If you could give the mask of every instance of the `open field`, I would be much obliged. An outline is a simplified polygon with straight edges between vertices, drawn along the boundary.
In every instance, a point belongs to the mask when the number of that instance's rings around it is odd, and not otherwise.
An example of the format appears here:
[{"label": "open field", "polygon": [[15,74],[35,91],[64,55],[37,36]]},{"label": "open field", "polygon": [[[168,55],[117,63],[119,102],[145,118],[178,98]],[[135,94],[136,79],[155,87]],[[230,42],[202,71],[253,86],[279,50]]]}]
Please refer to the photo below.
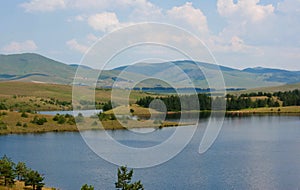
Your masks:
[{"label": "open field", "polygon": [[[139,106],[136,104],[131,104],[133,105],[123,106],[119,106],[111,110],[106,111],[105,114],[125,115],[129,115],[131,114],[139,116],[151,116],[151,114],[160,114],[161,112],[155,110],[150,108],[146,108]],[[132,112],[132,113],[130,112],[131,110]]]},{"label": "open field", "polygon": [[[77,86],[73,89],[73,87],[68,85],[52,84],[37,83],[21,82],[0,82],[0,103],[3,102],[8,109],[17,110],[32,110],[36,111],[47,110],[72,110],[72,90],[76,89],[76,95],[78,95],[78,99],[87,100],[92,100],[95,94],[95,100],[98,105],[108,102],[111,98],[112,94],[112,90],[108,89],[97,89],[95,90],[88,87],[81,86]],[[129,91],[117,89],[113,92],[114,100],[121,103],[129,101],[130,104],[135,102],[139,98],[151,95],[147,93],[136,91],[130,91],[129,99],[125,96]],[[86,105],[81,105],[78,101],[78,105],[83,107]]]},{"label": "open field", "polygon": [[300,83],[295,83],[297,84],[290,84],[278,86],[265,87],[261,88],[253,88],[245,90],[239,91],[230,92],[228,93],[237,95],[249,93],[256,92],[256,93],[259,92],[263,92],[270,93],[268,92],[272,93],[280,91],[291,91],[296,89],[300,89]]}]

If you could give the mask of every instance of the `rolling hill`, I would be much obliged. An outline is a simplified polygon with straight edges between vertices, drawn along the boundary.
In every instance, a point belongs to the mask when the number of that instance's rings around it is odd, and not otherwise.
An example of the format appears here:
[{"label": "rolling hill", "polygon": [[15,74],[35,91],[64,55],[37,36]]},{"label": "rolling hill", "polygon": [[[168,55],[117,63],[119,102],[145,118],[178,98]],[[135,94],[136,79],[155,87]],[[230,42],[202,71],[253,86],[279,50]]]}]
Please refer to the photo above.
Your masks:
[{"label": "rolling hill", "polygon": [[[199,88],[208,88],[206,78],[213,80],[219,68],[222,72],[225,82],[227,88],[253,88],[291,84],[300,82],[300,71],[289,71],[276,69],[262,68],[249,68],[242,70],[221,66],[217,66],[213,64],[184,60],[174,61],[158,63],[138,63],[133,65],[120,67],[109,70],[103,70],[96,86],[109,88],[114,84],[118,87],[125,88],[133,84],[138,87],[167,87],[174,84],[178,87],[189,87],[192,83]],[[0,55],[0,81],[20,81],[46,83],[67,84],[72,84],[78,65],[68,65],[48,58],[38,54],[28,53],[22,54]],[[88,76],[96,76],[100,71],[84,66],[79,67],[87,75],[80,85],[85,85],[89,80]],[[168,81],[168,84],[163,81]],[[214,88],[214,86],[209,87]]]},{"label": "rolling hill", "polygon": [[[153,63],[140,63],[133,65],[116,68],[113,70],[120,71],[125,71],[129,73],[142,74],[149,78],[149,77],[158,78],[162,78],[169,82],[176,83],[176,85],[184,87],[187,83],[186,79],[187,79],[186,75],[190,78],[197,87],[208,88],[205,78],[209,78],[213,80],[215,73],[219,70],[222,72],[225,82],[227,88],[255,88],[260,87],[275,86],[300,82],[300,72],[296,71],[290,71],[271,69],[263,68],[265,69],[259,69],[258,72],[255,72],[256,68],[250,69],[240,70],[222,66],[218,66],[206,63],[189,61],[173,61],[175,62]],[[153,82],[140,84],[142,86],[165,86],[157,81],[155,83]],[[207,74],[205,76],[203,71]]]}]

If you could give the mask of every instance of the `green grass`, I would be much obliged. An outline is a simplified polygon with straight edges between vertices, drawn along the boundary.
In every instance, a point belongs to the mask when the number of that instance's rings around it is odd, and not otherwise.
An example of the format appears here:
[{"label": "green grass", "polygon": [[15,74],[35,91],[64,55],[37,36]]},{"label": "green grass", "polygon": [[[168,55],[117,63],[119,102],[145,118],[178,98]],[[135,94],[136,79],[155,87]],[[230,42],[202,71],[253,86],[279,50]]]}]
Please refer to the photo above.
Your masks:
[{"label": "green grass", "polygon": [[[63,101],[72,102],[72,93],[73,87],[69,85],[53,84],[36,83],[28,82],[17,82],[0,82],[0,102],[3,102],[8,108],[12,108],[14,110],[18,110],[20,109],[25,110],[29,109],[30,110],[69,110],[72,108],[69,106],[53,105],[54,104],[46,103],[54,99],[59,101]],[[94,96],[97,103],[105,103],[111,100],[112,92],[110,89],[98,89],[94,90],[87,87],[80,86],[76,86],[77,91],[80,92],[80,99],[87,100],[85,99],[90,99]],[[129,90],[122,90],[118,89],[114,91],[117,93],[116,98],[117,102],[125,103],[126,102],[131,104],[135,103],[137,99],[144,97],[150,94],[138,91],[130,91],[129,101],[125,95]]]},{"label": "green grass", "polygon": [[276,86],[266,87],[258,88],[254,88],[241,91],[230,92],[230,94],[233,94],[238,95],[247,93],[256,92],[264,92],[268,93],[268,92],[272,93],[280,91],[291,91],[296,89],[300,89],[300,83],[295,83],[297,84],[291,84]]}]

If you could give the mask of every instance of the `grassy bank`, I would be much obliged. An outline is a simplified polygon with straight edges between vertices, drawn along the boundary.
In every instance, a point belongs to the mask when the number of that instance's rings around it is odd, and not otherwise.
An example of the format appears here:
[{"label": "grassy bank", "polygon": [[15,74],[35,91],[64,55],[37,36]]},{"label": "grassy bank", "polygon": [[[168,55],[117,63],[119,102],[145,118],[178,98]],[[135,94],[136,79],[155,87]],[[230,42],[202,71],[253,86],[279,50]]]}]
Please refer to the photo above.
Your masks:
[{"label": "grassy bank", "polygon": [[275,114],[281,113],[282,114],[299,114],[300,116],[300,106],[287,106],[285,107],[278,107],[260,108],[256,108],[246,109],[234,111],[229,111],[226,113],[239,113],[250,114],[252,113],[257,114],[261,113],[262,114],[266,113]]},{"label": "grassy bank", "polygon": [[[25,186],[24,182],[18,181],[16,181],[15,185],[14,185],[10,188],[2,186],[0,186],[0,190],[30,190],[33,188],[29,186]],[[44,187],[43,186],[42,190],[56,190],[56,188]]]},{"label": "grassy bank", "polygon": [[[53,120],[54,116],[47,115],[33,114],[27,113],[27,117],[22,117],[22,113],[7,111],[0,111],[0,135],[11,134],[34,133],[57,132],[75,132],[87,130],[113,130],[137,128],[155,128],[172,127],[182,125],[189,125],[193,123],[186,123],[180,124],[176,122],[153,120],[138,120],[128,119],[125,115],[115,120],[106,119],[100,122],[98,118],[88,117],[84,117],[81,121],[77,122],[77,125],[73,123],[64,122],[63,124],[59,124],[58,122]],[[228,116],[236,116],[256,114],[275,114],[296,115],[300,115],[300,106],[289,106],[291,107],[262,108],[250,109],[235,111],[230,111],[226,112]],[[36,116],[39,119],[44,118],[48,121],[40,125],[32,122]],[[140,108],[133,107],[138,111]],[[140,109],[146,109],[145,107]],[[143,112],[144,115],[147,112]]]},{"label": "grassy bank", "polygon": [[[104,130],[102,129],[110,130],[114,130],[130,128],[157,128],[177,126],[180,125],[176,122],[163,121],[147,120],[135,120],[129,119],[125,117],[118,120],[112,120],[108,119],[100,122],[98,118],[88,117],[81,118],[77,123],[78,124],[68,122],[67,120],[61,124],[53,120],[54,116],[48,115],[36,114],[26,113],[26,117],[22,117],[22,113],[10,111],[0,111],[0,135],[11,134],[35,133],[56,132],[76,132],[86,130]],[[31,121],[35,120],[44,119],[47,121],[40,125]],[[187,125],[186,123],[181,125]]]}]

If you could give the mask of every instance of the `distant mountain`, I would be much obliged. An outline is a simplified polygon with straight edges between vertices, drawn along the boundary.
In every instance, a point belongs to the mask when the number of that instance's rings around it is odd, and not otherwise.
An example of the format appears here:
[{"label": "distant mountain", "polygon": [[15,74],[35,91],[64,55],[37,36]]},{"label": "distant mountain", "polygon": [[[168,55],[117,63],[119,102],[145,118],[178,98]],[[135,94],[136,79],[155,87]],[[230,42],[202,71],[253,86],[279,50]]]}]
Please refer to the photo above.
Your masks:
[{"label": "distant mountain", "polygon": [[254,68],[248,68],[243,70],[244,72],[253,73],[259,75],[261,75],[264,79],[265,81],[276,82],[281,82],[287,84],[289,84],[299,82],[300,72],[300,71],[290,71],[278,69],[273,69],[267,68],[258,67]]},{"label": "distant mountain", "polygon": [[[214,88],[214,86],[208,86],[206,78],[209,78],[212,82],[219,68],[222,72],[225,82],[227,88],[249,88],[273,86],[296,83],[300,81],[300,71],[289,71],[276,69],[262,68],[249,68],[242,70],[200,62],[195,62],[187,60],[176,61],[157,63],[138,63],[133,65],[120,67],[110,70],[106,70],[102,71],[97,84],[98,87],[106,87],[110,88],[113,84],[118,87],[125,88],[133,84],[139,87],[167,87],[171,84],[181,88],[188,87],[192,84],[199,88]],[[89,84],[89,80],[94,76],[98,76],[99,71],[86,66],[80,66],[76,64],[68,65],[48,58],[38,54],[28,53],[22,54],[0,55],[0,81],[6,81],[13,80],[51,83],[68,84],[72,84],[78,66],[83,71],[84,76],[79,84],[82,85]]]},{"label": "distant mountain", "polygon": [[[1,66],[0,75],[0,81],[14,80],[27,81],[43,82],[48,83],[71,84],[73,80],[76,70],[78,66],[65,64],[34,53],[26,53],[22,54],[0,55],[0,68]],[[90,70],[90,68],[86,68],[84,69]]]},{"label": "distant mountain", "polygon": [[[208,78],[213,80],[215,74],[218,70],[222,71],[223,76],[225,81],[226,87],[231,88],[249,88],[269,86],[275,86],[280,85],[300,82],[300,74],[299,72],[279,70],[264,68],[257,68],[241,70],[231,68],[207,63],[199,62],[187,61],[178,61],[159,63],[139,63],[134,65],[118,67],[113,70],[120,71],[125,71],[130,73],[139,74],[145,75],[146,77],[163,78],[180,86],[181,83],[183,88],[186,81],[187,75],[193,82],[197,87],[207,88],[208,87],[207,83],[205,79]],[[153,82],[148,85],[153,86],[164,86],[158,82],[154,83]],[[202,71],[206,71],[208,76],[205,76]],[[147,86],[147,84],[142,84],[142,86],[145,85]]]}]

